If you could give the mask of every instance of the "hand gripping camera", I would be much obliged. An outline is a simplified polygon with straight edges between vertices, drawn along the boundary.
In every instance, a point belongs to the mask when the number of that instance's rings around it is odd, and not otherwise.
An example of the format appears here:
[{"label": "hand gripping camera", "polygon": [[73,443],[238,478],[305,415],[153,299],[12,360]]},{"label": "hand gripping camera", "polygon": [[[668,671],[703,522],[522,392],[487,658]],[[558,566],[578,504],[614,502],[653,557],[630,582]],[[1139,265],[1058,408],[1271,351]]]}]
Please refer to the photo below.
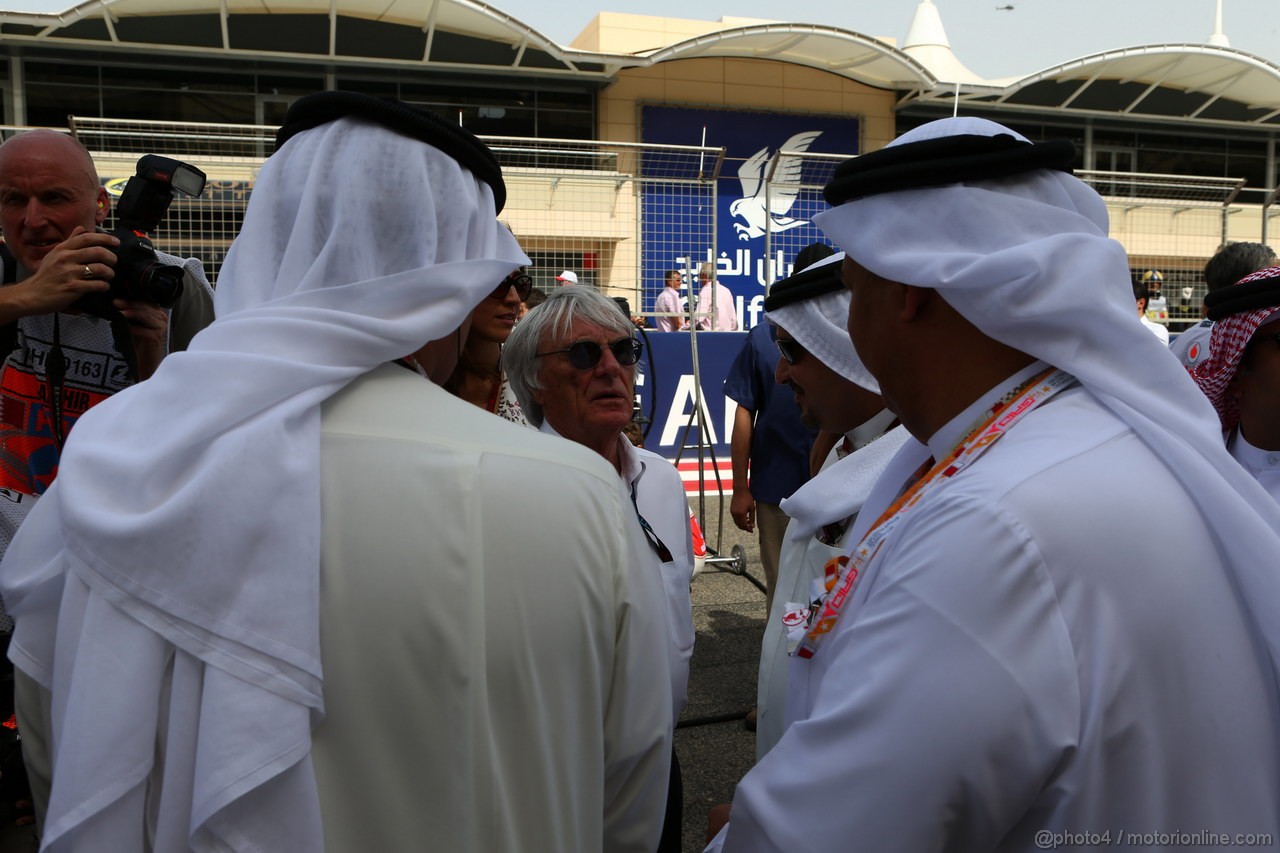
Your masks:
[{"label": "hand gripping camera", "polygon": [[177,192],[197,198],[205,188],[206,176],[201,170],[176,160],[156,155],[145,155],[138,161],[135,175],[129,179],[116,207],[117,225],[110,233],[121,241],[113,251],[117,259],[108,292],[83,295],[70,309],[106,319],[116,319],[120,316],[111,302],[115,299],[149,302],[163,308],[172,307],[181,295],[183,287],[183,270],[181,266],[164,264],[159,259],[148,235],[159,225]]}]

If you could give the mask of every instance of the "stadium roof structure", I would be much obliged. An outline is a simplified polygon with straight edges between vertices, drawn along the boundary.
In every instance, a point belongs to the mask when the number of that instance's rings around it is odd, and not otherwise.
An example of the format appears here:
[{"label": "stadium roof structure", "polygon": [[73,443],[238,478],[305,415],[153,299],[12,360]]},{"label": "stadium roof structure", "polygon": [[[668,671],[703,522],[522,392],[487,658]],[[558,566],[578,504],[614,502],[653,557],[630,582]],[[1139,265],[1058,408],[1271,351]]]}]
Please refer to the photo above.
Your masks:
[{"label": "stadium roof structure", "polygon": [[452,68],[609,78],[623,67],[647,64],[641,58],[565,48],[509,14],[476,0],[179,0],[86,0],[60,13],[0,12],[0,34],[7,42],[81,48],[220,53],[299,61],[374,64],[438,63]]},{"label": "stadium roof structure", "polygon": [[721,29],[643,54],[602,53],[562,46],[511,15],[476,0],[144,0],[88,0],[59,13],[17,13],[0,11],[0,34],[7,40],[79,47],[249,53],[293,60],[303,59],[348,62],[438,63],[458,68],[471,66],[493,71],[611,77],[623,68],[648,66],[671,59],[695,57],[735,57],[773,59],[822,69],[879,88],[918,90],[931,88],[937,82],[921,63],[887,43],[859,33],[822,25],[777,23]]},{"label": "stadium roof structure", "polygon": [[985,84],[972,82],[959,85],[958,94],[939,89],[915,96],[914,101],[951,102],[954,98],[963,103],[1008,111],[1055,112],[1140,120],[1183,121],[1191,123],[1280,128],[1280,66],[1253,54],[1223,46],[1184,43],[1140,46],[1103,52],[1066,62],[1018,79]]},{"label": "stadium roof structure", "polygon": [[849,78],[877,88],[928,91],[937,86],[937,80],[921,62],[886,42],[852,31],[821,25],[771,22],[719,30],[693,37],[645,54],[651,63],[695,57],[770,59],[811,67]]},{"label": "stadium roof structure", "polygon": [[479,0],[86,0],[60,13],[0,12],[0,38],[10,45],[45,45],[55,48],[209,54],[337,64],[391,65],[515,75],[560,76],[605,84],[623,70],[694,57],[770,59],[820,69],[867,85],[897,91],[900,104],[967,105],[987,111],[1066,114],[1265,129],[1280,127],[1280,66],[1247,52],[1230,48],[1218,29],[1207,44],[1159,44],[1112,50],[1069,61],[1023,77],[983,80],[954,57],[933,0],[920,0],[904,47],[849,30],[817,24],[766,22],[727,26],[638,53],[609,53],[563,46],[503,11]]}]

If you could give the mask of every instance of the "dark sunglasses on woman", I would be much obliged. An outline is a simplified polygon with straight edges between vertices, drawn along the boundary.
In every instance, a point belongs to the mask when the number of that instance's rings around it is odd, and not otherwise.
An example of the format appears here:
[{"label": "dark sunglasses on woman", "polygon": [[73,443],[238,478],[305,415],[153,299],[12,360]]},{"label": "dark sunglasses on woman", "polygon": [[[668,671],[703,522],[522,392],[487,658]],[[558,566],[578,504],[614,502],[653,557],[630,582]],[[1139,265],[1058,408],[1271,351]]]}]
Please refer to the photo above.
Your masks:
[{"label": "dark sunglasses on woman", "polygon": [[488,297],[502,301],[506,296],[509,288],[514,287],[521,302],[526,301],[533,288],[533,280],[528,274],[520,270],[516,270],[504,279]]}]

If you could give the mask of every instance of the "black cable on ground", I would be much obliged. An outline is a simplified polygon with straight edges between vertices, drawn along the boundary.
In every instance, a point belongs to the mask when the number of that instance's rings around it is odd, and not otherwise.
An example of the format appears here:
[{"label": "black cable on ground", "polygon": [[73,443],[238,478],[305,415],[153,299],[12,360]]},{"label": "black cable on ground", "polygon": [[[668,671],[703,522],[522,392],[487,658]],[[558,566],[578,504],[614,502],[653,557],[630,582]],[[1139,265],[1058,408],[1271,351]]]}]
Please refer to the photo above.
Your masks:
[{"label": "black cable on ground", "polygon": [[744,720],[750,711],[750,709],[741,711],[716,715],[686,719],[679,721],[676,726],[676,729],[697,727],[707,725],[738,721]]}]

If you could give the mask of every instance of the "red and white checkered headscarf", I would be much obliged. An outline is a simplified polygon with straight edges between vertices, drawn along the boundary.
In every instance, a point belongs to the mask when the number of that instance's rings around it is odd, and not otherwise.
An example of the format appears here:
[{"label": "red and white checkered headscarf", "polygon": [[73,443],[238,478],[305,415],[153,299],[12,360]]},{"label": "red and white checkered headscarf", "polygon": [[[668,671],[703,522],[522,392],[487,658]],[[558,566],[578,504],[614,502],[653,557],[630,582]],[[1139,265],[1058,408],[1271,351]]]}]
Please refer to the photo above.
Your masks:
[{"label": "red and white checkered headscarf", "polygon": [[[1253,308],[1217,319],[1211,330],[1210,357],[1190,370],[1192,377],[1217,411],[1224,431],[1235,427],[1239,420],[1238,403],[1227,391],[1239,368],[1240,361],[1249,342],[1258,329],[1280,308],[1280,296],[1276,305]],[[1254,272],[1228,288],[1224,292],[1258,281],[1280,279],[1280,267],[1270,267]]]}]

